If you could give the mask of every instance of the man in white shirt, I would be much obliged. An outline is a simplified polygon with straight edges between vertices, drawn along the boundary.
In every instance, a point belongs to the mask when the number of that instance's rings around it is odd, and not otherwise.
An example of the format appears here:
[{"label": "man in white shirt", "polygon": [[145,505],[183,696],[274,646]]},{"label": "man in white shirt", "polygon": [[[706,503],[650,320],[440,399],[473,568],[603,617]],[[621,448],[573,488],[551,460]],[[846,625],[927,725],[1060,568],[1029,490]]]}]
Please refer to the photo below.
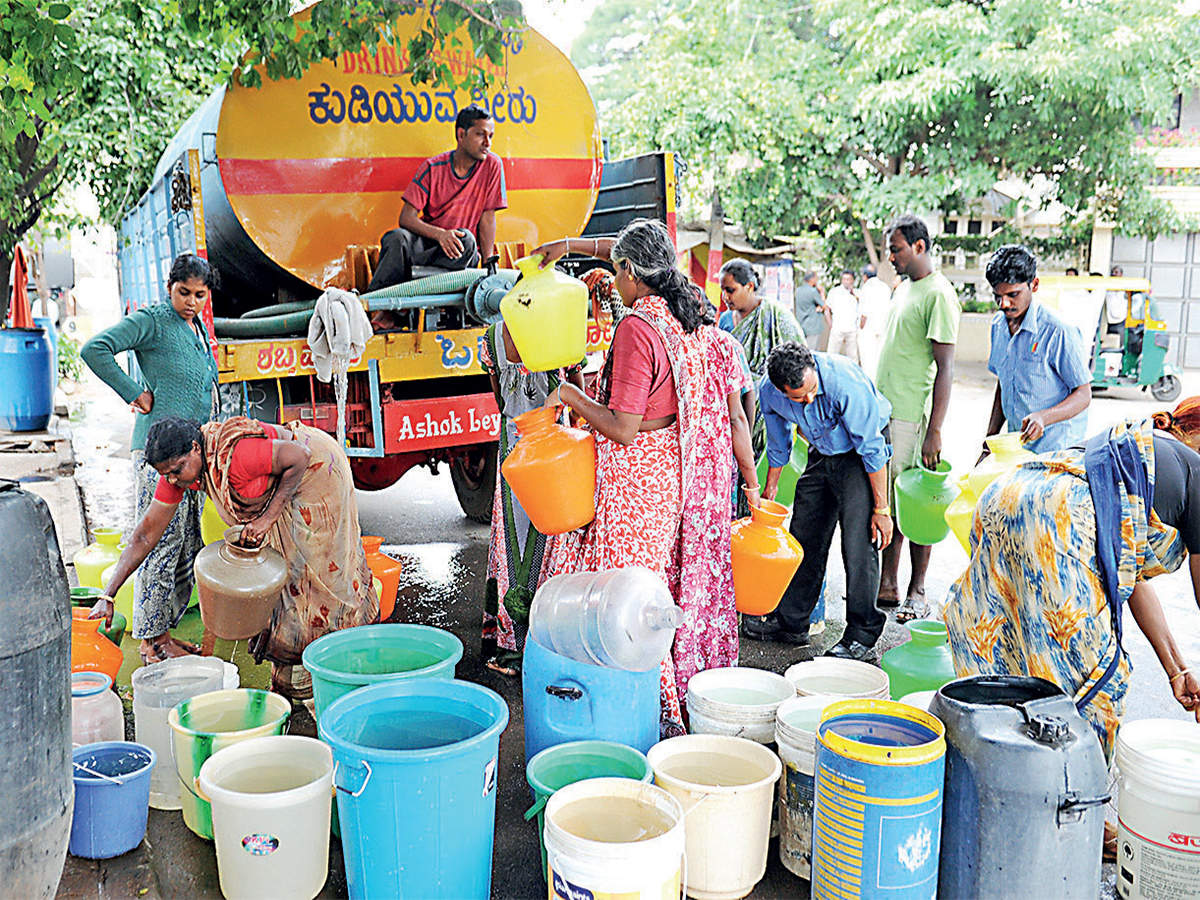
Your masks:
[{"label": "man in white shirt", "polygon": [[826,309],[825,313],[830,329],[828,353],[836,353],[848,357],[856,362],[860,362],[858,342],[859,334],[863,321],[859,299],[855,291],[855,276],[851,270],[844,270],[841,274],[839,285],[834,287],[828,292],[825,305]]},{"label": "man in white shirt", "polygon": [[892,293],[891,289],[878,275],[874,265],[869,264],[861,270],[864,280],[858,291],[858,295],[863,322],[859,339],[859,349],[861,365],[867,376],[874,381],[891,303]]}]

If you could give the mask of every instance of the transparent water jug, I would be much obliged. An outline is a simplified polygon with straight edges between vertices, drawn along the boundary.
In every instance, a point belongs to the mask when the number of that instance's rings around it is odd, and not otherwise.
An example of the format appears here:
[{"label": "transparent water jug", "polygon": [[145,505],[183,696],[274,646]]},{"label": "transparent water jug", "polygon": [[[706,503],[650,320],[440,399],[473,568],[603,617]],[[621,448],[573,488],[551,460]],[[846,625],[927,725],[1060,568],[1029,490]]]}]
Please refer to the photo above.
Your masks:
[{"label": "transparent water jug", "polygon": [[167,721],[170,709],[183,700],[222,688],[225,674],[223,661],[214,657],[186,656],[166,660],[136,669],[132,676],[135,740],[155,751],[156,761],[151,778],[150,806],[157,809],[181,809],[180,782],[172,762],[171,749],[172,733]]},{"label": "transparent water jug", "polygon": [[71,683],[71,714],[72,744],[79,745],[100,742],[123,741],[125,737],[123,709],[121,701],[112,688],[112,679],[101,671],[73,672]]},{"label": "transparent water jug", "polygon": [[649,569],[637,566],[605,571],[560,575],[548,579],[536,592],[530,614],[530,634],[544,647],[575,661],[630,671],[646,671],[658,666],[669,650],[682,617],[662,579]]}]

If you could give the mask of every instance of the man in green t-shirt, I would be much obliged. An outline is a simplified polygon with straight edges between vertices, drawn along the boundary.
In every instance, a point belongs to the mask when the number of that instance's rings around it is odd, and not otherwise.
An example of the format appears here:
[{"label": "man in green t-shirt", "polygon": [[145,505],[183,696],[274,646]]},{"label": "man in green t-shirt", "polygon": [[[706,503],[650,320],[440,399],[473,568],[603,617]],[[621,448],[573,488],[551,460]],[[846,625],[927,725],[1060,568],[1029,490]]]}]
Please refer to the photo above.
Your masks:
[{"label": "man in green t-shirt", "polygon": [[[951,282],[935,270],[929,253],[930,237],[925,222],[913,215],[902,215],[889,226],[887,237],[891,264],[904,279],[895,291],[883,339],[876,378],[878,389],[892,404],[890,430],[893,452],[889,465],[889,505],[895,507],[895,480],[901,472],[921,464],[933,469],[939,463],[942,444],[941,429],[947,410],[953,377],[953,357],[961,308]],[[899,605],[898,576],[903,538],[895,527],[895,538],[883,554],[878,606],[898,606],[898,622],[929,615],[925,596],[925,580],[932,548],[910,543],[911,576],[904,604]]]}]

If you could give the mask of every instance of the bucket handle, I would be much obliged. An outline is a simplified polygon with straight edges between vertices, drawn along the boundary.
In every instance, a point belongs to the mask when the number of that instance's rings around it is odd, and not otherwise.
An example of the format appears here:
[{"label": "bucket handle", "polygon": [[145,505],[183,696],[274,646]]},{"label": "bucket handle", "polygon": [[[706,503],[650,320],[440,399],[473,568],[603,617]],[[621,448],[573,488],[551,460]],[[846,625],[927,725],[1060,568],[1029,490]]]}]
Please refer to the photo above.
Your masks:
[{"label": "bucket handle", "polygon": [[1057,810],[1057,817],[1059,825],[1080,821],[1084,810],[1108,804],[1112,799],[1111,793],[1100,796],[1087,798],[1080,798],[1076,792],[1067,792]]},{"label": "bucket handle", "polygon": [[371,778],[372,773],[372,769],[369,763],[365,760],[361,760],[361,764],[366,770],[366,775],[363,779],[357,790],[353,790],[343,785],[338,783],[339,760],[335,760],[332,781],[335,790],[340,790],[347,794],[352,798],[358,798],[365,790]]},{"label": "bucket handle", "polygon": [[125,781],[113,776],[98,772],[78,762],[73,761],[74,768],[91,776],[120,786],[125,784]]},{"label": "bucket handle", "polygon": [[199,781],[199,775],[193,777],[191,786],[188,785],[180,779],[186,789],[187,787],[191,793],[199,799],[210,804],[211,804],[211,798],[207,796],[201,787]]},{"label": "bucket handle", "polygon": [[582,698],[583,692],[579,687],[555,685],[547,685],[545,689],[546,693],[557,698],[571,701],[575,701]]},{"label": "bucket handle", "polygon": [[524,813],[524,821],[530,821],[542,811],[546,805],[549,799],[549,795],[539,796],[532,806]]}]

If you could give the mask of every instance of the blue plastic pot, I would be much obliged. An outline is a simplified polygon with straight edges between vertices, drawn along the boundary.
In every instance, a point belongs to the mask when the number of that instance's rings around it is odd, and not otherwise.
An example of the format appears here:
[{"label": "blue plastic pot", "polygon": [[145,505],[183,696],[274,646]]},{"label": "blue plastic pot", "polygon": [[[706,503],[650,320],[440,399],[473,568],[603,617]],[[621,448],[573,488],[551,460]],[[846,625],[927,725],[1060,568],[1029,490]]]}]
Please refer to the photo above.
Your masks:
[{"label": "blue plastic pot", "polygon": [[499,737],[509,720],[508,708],[499,694],[478,685],[455,680],[421,679],[387,682],[365,687],[341,697],[324,710],[318,726],[319,736],[331,746],[335,762],[334,776],[348,889],[351,898],[417,897],[428,900],[489,897],[497,790]]},{"label": "blue plastic pot", "polygon": [[122,741],[85,744],[73,750],[74,810],[68,849],[73,856],[94,859],[103,859],[122,855],[137,847],[145,836],[149,806],[150,778],[157,757],[152,749],[140,744]]}]

